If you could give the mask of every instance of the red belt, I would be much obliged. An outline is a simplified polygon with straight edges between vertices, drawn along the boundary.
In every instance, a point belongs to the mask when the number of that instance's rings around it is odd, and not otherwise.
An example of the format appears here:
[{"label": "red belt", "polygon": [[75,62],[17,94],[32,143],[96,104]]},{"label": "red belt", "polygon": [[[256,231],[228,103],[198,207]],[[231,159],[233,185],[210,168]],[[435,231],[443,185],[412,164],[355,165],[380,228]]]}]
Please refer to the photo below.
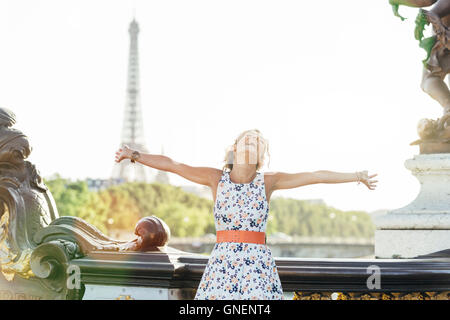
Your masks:
[{"label": "red belt", "polygon": [[217,243],[222,242],[232,242],[249,243],[266,244],[265,237],[265,232],[250,231],[242,230],[221,230],[216,232],[217,239],[216,241]]}]

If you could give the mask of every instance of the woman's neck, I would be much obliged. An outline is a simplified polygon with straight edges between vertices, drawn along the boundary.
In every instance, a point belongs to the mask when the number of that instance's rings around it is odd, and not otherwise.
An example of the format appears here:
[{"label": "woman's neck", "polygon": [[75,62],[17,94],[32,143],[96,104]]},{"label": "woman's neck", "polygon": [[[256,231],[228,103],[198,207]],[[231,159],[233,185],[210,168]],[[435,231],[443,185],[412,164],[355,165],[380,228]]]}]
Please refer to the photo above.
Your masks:
[{"label": "woman's neck", "polygon": [[233,167],[230,173],[230,177],[232,174],[232,179],[237,183],[247,183],[248,181],[252,181],[256,175],[256,167],[255,165],[243,164],[233,164]]}]

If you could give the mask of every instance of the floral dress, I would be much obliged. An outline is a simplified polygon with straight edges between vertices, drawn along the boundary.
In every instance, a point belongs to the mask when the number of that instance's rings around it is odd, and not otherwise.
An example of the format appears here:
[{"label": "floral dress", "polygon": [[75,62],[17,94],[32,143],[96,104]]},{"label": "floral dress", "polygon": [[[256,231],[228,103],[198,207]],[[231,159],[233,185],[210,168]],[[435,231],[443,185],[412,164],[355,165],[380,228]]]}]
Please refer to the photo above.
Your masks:
[{"label": "floral dress", "polygon": [[[276,265],[270,249],[264,244],[228,242],[215,243],[196,293],[195,299],[211,300],[215,299],[230,300],[284,300],[283,292]],[[223,230],[243,230],[265,232],[269,212],[269,208],[265,193],[264,173],[257,172],[255,179],[249,183],[233,183],[230,178],[229,171],[224,170],[218,185],[214,213],[216,231]]]}]

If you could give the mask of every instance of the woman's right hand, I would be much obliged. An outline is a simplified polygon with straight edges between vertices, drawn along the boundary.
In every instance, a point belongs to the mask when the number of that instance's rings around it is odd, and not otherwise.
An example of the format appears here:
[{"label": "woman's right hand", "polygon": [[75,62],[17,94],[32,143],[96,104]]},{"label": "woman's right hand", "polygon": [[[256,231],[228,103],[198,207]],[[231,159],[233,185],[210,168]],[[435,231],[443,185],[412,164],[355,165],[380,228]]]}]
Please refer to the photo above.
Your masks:
[{"label": "woman's right hand", "polygon": [[368,174],[368,170],[363,170],[365,171],[361,171],[357,172],[357,177],[359,177],[359,181],[366,185],[370,190],[375,190],[376,185],[374,184],[379,181],[377,180],[372,180],[373,177],[377,176],[377,174],[374,174],[369,176]]},{"label": "woman's right hand", "polygon": [[115,156],[115,162],[119,162],[118,163],[124,159],[130,159],[133,151],[126,145],[122,146],[124,147],[118,149]]}]

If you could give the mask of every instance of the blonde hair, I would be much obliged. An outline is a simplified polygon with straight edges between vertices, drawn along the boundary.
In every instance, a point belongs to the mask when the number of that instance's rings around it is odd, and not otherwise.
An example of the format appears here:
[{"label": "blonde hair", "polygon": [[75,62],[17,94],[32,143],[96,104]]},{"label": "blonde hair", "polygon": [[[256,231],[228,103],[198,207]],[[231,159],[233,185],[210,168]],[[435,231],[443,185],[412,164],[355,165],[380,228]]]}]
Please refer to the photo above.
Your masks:
[{"label": "blonde hair", "polygon": [[270,163],[270,159],[269,146],[268,141],[262,136],[261,132],[257,129],[250,129],[243,132],[235,139],[234,144],[226,148],[223,170],[228,169],[231,171],[233,167],[234,157],[234,147],[237,146],[237,142],[246,134],[249,132],[255,132],[258,136],[260,140],[264,143],[264,149],[262,153],[258,156],[258,160],[256,166],[256,170],[258,170],[264,165],[265,155],[266,152],[269,158],[268,167]]}]

